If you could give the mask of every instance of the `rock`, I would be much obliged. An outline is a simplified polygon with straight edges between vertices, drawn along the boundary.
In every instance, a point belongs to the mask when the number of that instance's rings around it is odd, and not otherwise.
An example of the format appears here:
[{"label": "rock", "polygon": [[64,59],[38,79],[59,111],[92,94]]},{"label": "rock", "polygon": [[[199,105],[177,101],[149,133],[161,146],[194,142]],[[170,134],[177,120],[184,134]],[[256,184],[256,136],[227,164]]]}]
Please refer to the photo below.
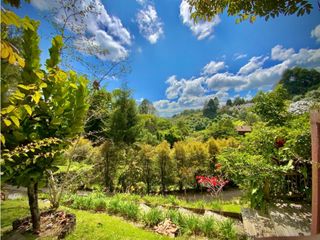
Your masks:
[{"label": "rock", "polygon": [[139,206],[140,210],[145,213],[149,212],[150,211],[150,207],[143,203],[142,202]]},{"label": "rock", "polygon": [[165,219],[165,220],[161,222],[156,226],[154,228],[155,232],[159,233],[160,234],[168,236],[173,238],[173,237],[177,236],[177,235],[179,231],[179,227],[172,222],[171,221],[170,219]]}]

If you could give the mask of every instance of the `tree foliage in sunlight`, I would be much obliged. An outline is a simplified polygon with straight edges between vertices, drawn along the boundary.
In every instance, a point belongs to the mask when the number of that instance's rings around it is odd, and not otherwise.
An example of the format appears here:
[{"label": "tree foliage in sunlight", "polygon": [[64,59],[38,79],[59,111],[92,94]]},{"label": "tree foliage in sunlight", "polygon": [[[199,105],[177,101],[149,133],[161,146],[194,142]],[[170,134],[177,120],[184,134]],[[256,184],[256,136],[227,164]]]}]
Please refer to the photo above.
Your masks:
[{"label": "tree foliage in sunlight", "polygon": [[306,0],[294,0],[296,1],[286,0],[281,1],[275,0],[264,0],[262,1],[244,0],[187,0],[190,5],[191,17],[196,21],[203,20],[207,21],[211,21],[213,17],[223,13],[226,9],[228,16],[236,16],[237,18],[236,22],[239,23],[248,19],[251,23],[255,21],[257,17],[262,17],[266,20],[277,17],[281,15],[285,15],[286,16],[295,14],[298,16],[302,16],[310,13],[313,8],[312,4]]}]

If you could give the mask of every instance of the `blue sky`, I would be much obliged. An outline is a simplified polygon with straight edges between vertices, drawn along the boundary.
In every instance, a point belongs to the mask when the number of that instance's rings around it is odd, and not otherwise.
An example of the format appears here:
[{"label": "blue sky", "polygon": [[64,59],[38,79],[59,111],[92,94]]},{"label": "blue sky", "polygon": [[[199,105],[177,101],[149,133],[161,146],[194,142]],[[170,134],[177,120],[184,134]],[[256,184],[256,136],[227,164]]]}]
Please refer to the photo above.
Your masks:
[{"label": "blue sky", "polygon": [[[244,22],[240,24],[235,24],[235,18],[222,15],[215,18],[212,22],[195,24],[190,20],[187,3],[183,0],[160,0],[156,1],[140,0],[94,0],[97,4],[102,3],[99,9],[103,12],[100,18],[89,16],[84,19],[85,25],[84,38],[78,39],[74,42],[75,46],[85,46],[89,43],[110,50],[110,54],[106,56],[99,55],[100,61],[96,60],[92,57],[87,57],[88,61],[104,62],[117,61],[127,59],[131,72],[117,79],[105,81],[109,90],[119,87],[123,80],[127,81],[136,99],[146,98],[152,101],[162,116],[169,116],[185,109],[202,107],[205,101],[217,95],[222,103],[239,95],[250,99],[259,90],[269,90],[277,81],[286,69],[296,66],[320,69],[320,11],[316,7],[310,14],[302,17],[290,16],[272,19],[267,22],[258,18],[255,23]],[[46,1],[42,0],[31,0],[31,4],[23,4],[22,8],[17,11],[19,15],[28,15],[33,18],[42,20],[39,31],[41,38],[42,59],[46,59],[50,40],[49,36],[54,30],[43,18],[53,8],[59,4],[59,0]],[[90,0],[86,0],[81,2],[85,5]]]}]

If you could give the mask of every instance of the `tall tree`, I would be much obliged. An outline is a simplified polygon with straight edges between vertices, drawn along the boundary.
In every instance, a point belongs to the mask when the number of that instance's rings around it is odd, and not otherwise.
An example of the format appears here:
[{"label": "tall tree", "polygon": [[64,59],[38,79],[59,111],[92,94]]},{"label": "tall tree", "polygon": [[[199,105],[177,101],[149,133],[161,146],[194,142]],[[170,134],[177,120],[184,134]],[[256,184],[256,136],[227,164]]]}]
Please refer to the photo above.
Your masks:
[{"label": "tall tree", "polygon": [[203,109],[203,116],[207,117],[212,119],[216,117],[219,105],[219,101],[217,97],[213,98],[215,99],[210,99],[205,105]]},{"label": "tall tree", "polygon": [[139,113],[142,114],[155,114],[156,110],[152,103],[149,100],[145,99],[144,99],[139,106]]},{"label": "tall tree", "polygon": [[202,20],[211,21],[213,17],[223,13],[226,9],[228,16],[238,16],[237,22],[240,22],[249,19],[251,23],[255,21],[257,16],[265,18],[267,21],[270,17],[273,18],[277,17],[280,15],[290,15],[297,14],[297,16],[301,16],[305,14],[309,14],[313,8],[311,2],[304,0],[284,0],[280,1],[276,0],[261,1],[257,1],[251,0],[252,1],[242,0],[187,0],[190,5],[190,11],[192,11],[192,18],[197,21]]},{"label": "tall tree", "polygon": [[139,162],[142,169],[142,179],[143,181],[146,185],[146,191],[148,195],[151,191],[151,187],[154,180],[155,170],[155,163],[153,157],[154,152],[152,146],[147,144],[142,144],[140,150],[138,154]]},{"label": "tall tree", "polygon": [[110,133],[115,142],[124,142],[128,144],[132,143],[135,141],[138,134],[138,127],[139,129],[137,112],[135,100],[131,98],[131,92],[125,87],[121,88],[123,89],[118,89],[113,92],[114,101],[113,105],[114,110],[111,119],[111,129]]},{"label": "tall tree", "polygon": [[84,119],[87,109],[86,99],[88,94],[87,85],[87,79],[77,75],[74,71],[66,72],[59,69],[58,65],[60,61],[60,54],[63,44],[61,36],[56,36],[52,41],[52,46],[49,51],[51,56],[46,62],[46,71],[40,70],[40,60],[39,37],[36,30],[37,30],[39,23],[29,19],[31,27],[23,29],[23,40],[22,53],[24,60],[23,68],[21,72],[21,81],[17,86],[19,87],[10,91],[9,102],[2,105],[1,118],[4,124],[1,130],[3,149],[2,153],[3,164],[2,168],[3,174],[2,181],[8,181],[19,186],[21,185],[27,187],[30,211],[32,217],[33,229],[36,234],[40,229],[40,217],[38,203],[38,188],[39,182],[43,177],[46,170],[50,169],[54,169],[54,161],[59,154],[66,143],[83,130]]},{"label": "tall tree", "polygon": [[158,167],[159,179],[160,177],[161,190],[162,194],[164,194],[167,188],[168,183],[170,183],[171,177],[174,171],[173,164],[170,154],[170,145],[165,141],[164,141],[158,145],[155,150],[155,156],[157,163]]},{"label": "tall tree", "polygon": [[176,142],[174,145],[173,151],[173,155],[177,165],[177,169],[178,183],[180,191],[183,190],[187,191],[186,190],[188,180],[193,178],[192,171],[192,166],[189,164],[188,159],[186,148],[187,146],[185,142],[179,141],[181,142]]},{"label": "tall tree", "polygon": [[292,97],[296,95],[303,95],[308,92],[308,91],[317,89],[320,85],[320,72],[314,69],[306,69],[298,67],[294,67],[296,68],[286,70],[283,74],[281,79],[279,83],[280,84],[286,89],[290,97]]},{"label": "tall tree", "polygon": [[103,89],[92,89],[90,93],[88,101],[90,106],[87,115],[85,126],[86,137],[98,144],[109,136],[111,120],[112,107],[111,96],[109,92],[102,88]]}]

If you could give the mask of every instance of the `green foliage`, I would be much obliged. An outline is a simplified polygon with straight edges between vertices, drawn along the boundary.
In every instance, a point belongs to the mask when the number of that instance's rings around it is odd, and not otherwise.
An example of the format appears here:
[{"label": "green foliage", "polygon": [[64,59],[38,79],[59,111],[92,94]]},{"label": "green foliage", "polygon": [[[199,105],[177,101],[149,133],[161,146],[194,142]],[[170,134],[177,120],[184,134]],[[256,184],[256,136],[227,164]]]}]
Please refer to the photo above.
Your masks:
[{"label": "green foliage", "polygon": [[291,98],[294,96],[300,95],[304,95],[309,91],[314,90],[320,87],[320,74],[317,70],[313,69],[306,69],[298,67],[294,67],[296,68],[286,70],[283,74],[281,79],[279,83],[280,84],[286,89],[288,93]]},{"label": "green foliage", "polygon": [[170,155],[170,148],[169,144],[165,141],[164,141],[158,145],[155,150],[155,156],[157,163],[158,172],[161,184],[161,190],[163,194],[166,190],[167,186],[172,180],[173,170],[175,166],[174,165]]},{"label": "green foliage", "polygon": [[225,138],[237,135],[236,130],[235,132],[235,127],[232,121],[229,117],[223,117],[212,123],[212,124],[207,130],[208,135],[213,137],[214,138]]},{"label": "green foliage", "polygon": [[201,220],[200,218],[193,215],[189,215],[185,217],[184,221],[184,225],[182,225],[182,230],[183,234],[186,234],[191,235],[191,234],[195,235],[199,235],[201,232]]},{"label": "green foliage", "polygon": [[281,86],[283,85],[278,85],[272,92],[268,93],[259,92],[255,97],[253,100],[254,100],[255,106],[254,104],[254,109],[255,113],[259,115],[263,121],[267,122],[271,125],[284,125],[288,117],[286,100],[288,95],[287,96],[287,91]]},{"label": "green foliage", "polygon": [[152,208],[147,212],[142,215],[142,220],[145,224],[146,225],[150,227],[156,226],[159,223],[164,220],[165,217],[161,210],[157,208]]},{"label": "green foliage", "polygon": [[272,0],[261,2],[249,2],[245,0],[237,1],[239,0],[187,0],[191,7],[189,11],[193,10],[191,16],[195,21],[203,20],[207,21],[211,21],[214,16],[221,14],[226,10],[229,16],[236,16],[238,17],[236,21],[238,23],[246,20],[250,20],[250,22],[254,22],[256,19],[256,17],[262,17],[266,20],[277,17],[280,15],[291,15],[296,14],[297,16],[301,16],[305,14],[310,14],[313,7],[311,3],[305,0],[300,0],[294,1],[286,0],[282,1]]},{"label": "green foliage", "polygon": [[139,106],[139,113],[142,114],[155,114],[156,110],[152,103],[148,100],[147,99],[143,99],[143,100]]},{"label": "green foliage", "polygon": [[217,116],[217,112],[219,107],[219,101],[217,97],[213,98],[215,99],[211,99],[204,105],[203,112],[203,116],[204,116],[211,119],[215,118]]},{"label": "green foliage", "polygon": [[134,100],[130,98],[131,93],[128,89],[124,88],[122,89],[118,89],[113,92],[114,102],[113,107],[114,105],[114,110],[111,119],[111,130],[110,132],[111,136],[115,142],[120,142],[131,143],[135,142],[137,136],[139,131],[138,126],[138,120],[137,113],[136,104]]},{"label": "green foliage", "polygon": [[112,98],[111,93],[107,92],[105,89],[101,89],[97,90],[94,89],[90,92],[88,101],[90,105],[87,115],[87,119],[85,125],[85,131],[89,139],[95,142],[102,141],[100,140],[106,138],[109,136],[111,120],[112,107],[111,98]]}]

